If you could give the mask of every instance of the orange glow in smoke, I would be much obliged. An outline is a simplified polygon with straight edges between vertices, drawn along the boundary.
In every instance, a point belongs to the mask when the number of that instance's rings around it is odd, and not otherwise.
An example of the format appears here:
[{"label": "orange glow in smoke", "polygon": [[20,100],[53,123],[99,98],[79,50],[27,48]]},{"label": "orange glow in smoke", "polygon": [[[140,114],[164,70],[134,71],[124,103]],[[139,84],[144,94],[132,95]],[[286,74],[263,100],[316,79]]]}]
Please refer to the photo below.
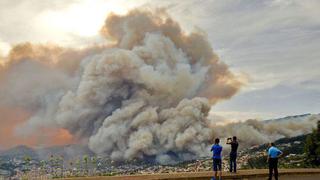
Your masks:
[{"label": "orange glow in smoke", "polygon": [[44,128],[28,136],[20,136],[16,135],[15,130],[17,126],[25,122],[31,115],[30,113],[25,111],[21,109],[11,109],[0,107],[0,149],[9,148],[19,145],[25,145],[33,147],[38,146],[43,146],[62,145],[67,144],[76,143],[73,137],[67,130],[63,129],[52,129]]},{"label": "orange glow in smoke", "polygon": [[48,140],[50,141],[48,145],[62,145],[67,144],[74,143],[74,140],[72,135],[65,129],[46,129],[45,132],[47,132]]}]

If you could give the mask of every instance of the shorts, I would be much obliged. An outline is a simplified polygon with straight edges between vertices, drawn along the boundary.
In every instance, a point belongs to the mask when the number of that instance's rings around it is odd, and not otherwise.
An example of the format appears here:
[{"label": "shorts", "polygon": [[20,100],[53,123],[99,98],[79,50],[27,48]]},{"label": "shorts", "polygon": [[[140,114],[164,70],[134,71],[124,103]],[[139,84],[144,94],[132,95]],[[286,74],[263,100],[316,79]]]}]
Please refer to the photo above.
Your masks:
[{"label": "shorts", "polygon": [[221,171],[222,167],[221,159],[215,159],[214,157],[213,162],[213,170],[216,171]]}]

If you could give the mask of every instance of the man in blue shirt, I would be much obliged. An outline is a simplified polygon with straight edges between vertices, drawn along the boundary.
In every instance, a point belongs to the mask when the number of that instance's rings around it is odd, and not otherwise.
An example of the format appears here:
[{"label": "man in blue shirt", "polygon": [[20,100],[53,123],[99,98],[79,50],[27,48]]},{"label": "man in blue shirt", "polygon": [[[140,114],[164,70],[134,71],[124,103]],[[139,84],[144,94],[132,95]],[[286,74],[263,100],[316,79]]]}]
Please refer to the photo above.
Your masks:
[{"label": "man in blue shirt", "polygon": [[278,180],[278,159],[283,153],[279,149],[275,147],[274,143],[269,143],[268,155],[269,171],[269,180],[273,179],[272,178],[272,174],[274,170],[274,175],[276,180]]},{"label": "man in blue shirt", "polygon": [[215,143],[212,147],[211,150],[213,153],[213,168],[215,175],[215,179],[217,179],[217,173],[219,170],[219,179],[221,180],[222,170],[221,172],[222,167],[221,162],[222,157],[221,154],[222,150],[222,146],[219,145],[220,140],[217,138],[215,139]]}]

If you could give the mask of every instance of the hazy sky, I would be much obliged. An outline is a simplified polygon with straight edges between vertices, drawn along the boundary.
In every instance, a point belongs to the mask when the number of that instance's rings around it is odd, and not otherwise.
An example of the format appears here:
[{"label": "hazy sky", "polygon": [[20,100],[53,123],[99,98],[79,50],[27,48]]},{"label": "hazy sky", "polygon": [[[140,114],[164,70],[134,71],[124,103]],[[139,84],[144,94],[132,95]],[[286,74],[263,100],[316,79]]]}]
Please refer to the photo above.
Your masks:
[{"label": "hazy sky", "polygon": [[12,45],[25,41],[45,43],[50,42],[73,47],[81,47],[104,41],[100,36],[98,32],[107,14],[111,11],[124,14],[128,9],[141,6],[152,7],[165,7],[174,19],[178,21],[187,32],[197,29],[201,29],[208,34],[209,39],[215,51],[225,63],[229,65],[232,71],[239,75],[248,77],[248,83],[239,93],[230,100],[220,103],[211,110],[215,114],[237,119],[258,118],[263,119],[288,115],[307,113],[320,113],[320,0],[202,0],[120,0],[0,0],[0,54],[6,55]]}]

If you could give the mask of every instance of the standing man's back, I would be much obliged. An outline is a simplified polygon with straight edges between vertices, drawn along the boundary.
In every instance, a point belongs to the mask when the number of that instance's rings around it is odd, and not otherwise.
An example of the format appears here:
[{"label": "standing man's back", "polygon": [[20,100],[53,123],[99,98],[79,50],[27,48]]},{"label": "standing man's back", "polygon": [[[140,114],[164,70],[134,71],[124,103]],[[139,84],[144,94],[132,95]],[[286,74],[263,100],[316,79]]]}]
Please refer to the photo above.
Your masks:
[{"label": "standing man's back", "polygon": [[221,168],[222,170],[222,158],[221,154],[222,150],[222,146],[219,145],[220,140],[217,137],[215,140],[215,144],[212,146],[211,150],[213,153],[213,169],[215,173],[215,179],[217,179],[217,173],[219,170],[219,179],[221,179],[222,172]]},{"label": "standing man's back", "polygon": [[274,176],[276,180],[278,180],[278,158],[282,155],[282,151],[281,151],[277,148],[275,147],[274,143],[270,143],[269,145],[268,154],[269,172],[269,180],[273,179],[272,178],[273,173],[274,171]]}]

